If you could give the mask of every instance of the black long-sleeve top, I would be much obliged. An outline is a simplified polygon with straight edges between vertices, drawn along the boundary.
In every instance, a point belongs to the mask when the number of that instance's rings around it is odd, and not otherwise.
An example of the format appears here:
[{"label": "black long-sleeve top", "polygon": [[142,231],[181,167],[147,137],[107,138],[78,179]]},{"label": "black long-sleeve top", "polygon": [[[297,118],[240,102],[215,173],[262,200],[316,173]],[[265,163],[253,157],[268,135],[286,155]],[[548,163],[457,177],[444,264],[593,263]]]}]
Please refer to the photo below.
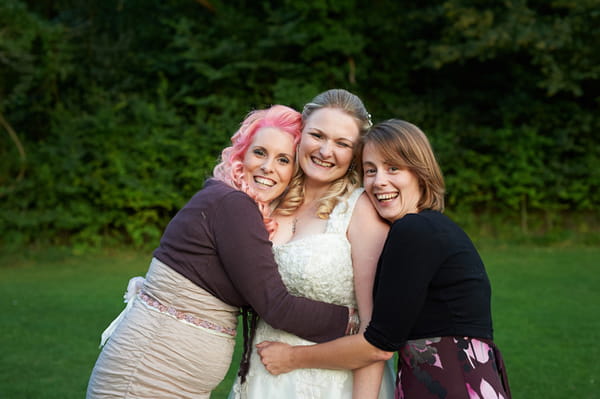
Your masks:
[{"label": "black long-sleeve top", "polygon": [[409,214],[393,223],[379,261],[374,286],[374,307],[371,321],[365,333],[365,338],[373,345],[385,351],[397,351],[409,340],[422,338],[446,336],[465,336],[492,339],[491,300],[491,287],[482,261],[472,242],[462,229],[440,212],[425,210],[416,214]]},{"label": "black long-sleeve top", "polygon": [[267,323],[276,328],[288,331],[313,342],[322,342],[343,336],[348,322],[348,311],[345,307],[311,300],[289,294],[280,276],[272,251],[272,247],[257,204],[246,194],[214,179],[209,179],[201,190],[176,214],[167,227],[154,254],[156,258],[226,303],[235,306],[251,306]]}]

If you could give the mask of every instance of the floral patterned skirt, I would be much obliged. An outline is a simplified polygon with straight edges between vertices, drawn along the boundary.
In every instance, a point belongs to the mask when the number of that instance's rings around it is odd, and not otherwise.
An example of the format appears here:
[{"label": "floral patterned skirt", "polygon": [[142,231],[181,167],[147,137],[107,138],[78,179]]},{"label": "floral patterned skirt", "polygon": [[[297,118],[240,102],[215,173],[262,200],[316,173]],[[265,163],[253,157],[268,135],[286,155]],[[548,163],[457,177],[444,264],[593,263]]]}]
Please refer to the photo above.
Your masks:
[{"label": "floral patterned skirt", "polygon": [[409,341],[399,352],[399,371],[395,398],[400,399],[460,399],[510,399],[511,395],[503,361],[499,351],[491,340],[463,337],[436,337]]}]

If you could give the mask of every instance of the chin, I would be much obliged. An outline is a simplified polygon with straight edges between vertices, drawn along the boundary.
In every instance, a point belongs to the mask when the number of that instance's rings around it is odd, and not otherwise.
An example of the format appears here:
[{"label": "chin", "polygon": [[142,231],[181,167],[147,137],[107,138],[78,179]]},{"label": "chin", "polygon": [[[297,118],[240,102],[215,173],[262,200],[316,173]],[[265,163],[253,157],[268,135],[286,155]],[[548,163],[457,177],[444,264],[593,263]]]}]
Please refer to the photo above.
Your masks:
[{"label": "chin", "polygon": [[390,222],[393,222],[398,219],[398,214],[387,209],[376,208],[381,218],[382,218]]},{"label": "chin", "polygon": [[275,197],[273,195],[265,193],[258,193],[256,197],[257,199],[258,200],[262,202],[268,202],[272,201]]},{"label": "chin", "polygon": [[276,192],[260,193],[260,191],[257,195],[257,198],[259,201],[268,203],[274,200],[279,197],[282,193]]}]

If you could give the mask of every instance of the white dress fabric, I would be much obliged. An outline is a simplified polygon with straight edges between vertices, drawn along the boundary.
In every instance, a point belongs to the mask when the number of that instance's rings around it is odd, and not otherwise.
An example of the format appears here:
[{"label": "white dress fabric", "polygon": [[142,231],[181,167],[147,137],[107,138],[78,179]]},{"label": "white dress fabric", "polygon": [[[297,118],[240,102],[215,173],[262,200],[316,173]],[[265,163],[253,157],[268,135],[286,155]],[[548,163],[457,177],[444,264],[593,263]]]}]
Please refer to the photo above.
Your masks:
[{"label": "white dress fabric", "polygon": [[[348,306],[356,307],[351,254],[351,247],[346,234],[354,207],[363,189],[359,188],[354,191],[347,200],[339,203],[330,214],[325,233],[308,236],[272,247],[283,281],[291,294],[325,302]],[[263,341],[274,341],[283,342],[293,345],[310,345],[314,343],[284,331],[272,328],[261,319],[258,324],[252,348],[249,371],[245,383],[241,384],[238,376],[228,399],[256,399],[273,398],[296,399],[352,399],[353,372],[346,370],[300,369],[277,376],[271,375],[264,367],[254,345]],[[395,385],[391,360],[386,366],[379,399],[393,398]]]}]

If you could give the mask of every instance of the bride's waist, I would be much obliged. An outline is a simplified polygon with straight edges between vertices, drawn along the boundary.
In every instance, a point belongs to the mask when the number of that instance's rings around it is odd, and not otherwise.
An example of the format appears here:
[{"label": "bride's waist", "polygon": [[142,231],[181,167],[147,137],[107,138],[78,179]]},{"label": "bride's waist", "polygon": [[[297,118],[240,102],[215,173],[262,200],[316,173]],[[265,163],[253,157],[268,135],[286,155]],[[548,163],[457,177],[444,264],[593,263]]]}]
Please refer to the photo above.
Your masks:
[{"label": "bride's waist", "polygon": [[273,341],[286,343],[292,345],[310,345],[316,343],[311,341],[304,339],[289,332],[282,330],[276,329],[272,327],[263,320],[259,320],[255,334],[255,343],[259,343],[263,341]]}]

